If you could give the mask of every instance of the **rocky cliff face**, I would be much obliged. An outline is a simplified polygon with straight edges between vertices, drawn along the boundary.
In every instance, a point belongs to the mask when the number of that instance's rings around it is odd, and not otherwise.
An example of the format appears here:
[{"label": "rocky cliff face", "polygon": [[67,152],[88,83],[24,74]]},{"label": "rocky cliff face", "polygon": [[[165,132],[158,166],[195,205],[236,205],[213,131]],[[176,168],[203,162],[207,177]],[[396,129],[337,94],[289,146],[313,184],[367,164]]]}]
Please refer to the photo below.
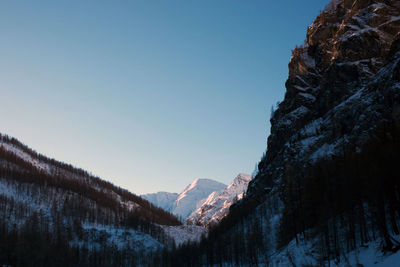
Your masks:
[{"label": "rocky cliff face", "polygon": [[316,19],[308,29],[305,45],[294,49],[289,66],[289,77],[286,83],[286,92],[285,97],[271,118],[271,133],[268,139],[268,147],[266,155],[259,164],[259,173],[250,184],[247,192],[248,200],[261,202],[270,191],[275,189],[288,166],[303,172],[307,172],[307,168],[320,159],[338,156],[350,151],[359,151],[363,145],[373,139],[375,128],[386,123],[400,123],[400,33],[400,1],[392,0],[341,0],[332,2]]}]

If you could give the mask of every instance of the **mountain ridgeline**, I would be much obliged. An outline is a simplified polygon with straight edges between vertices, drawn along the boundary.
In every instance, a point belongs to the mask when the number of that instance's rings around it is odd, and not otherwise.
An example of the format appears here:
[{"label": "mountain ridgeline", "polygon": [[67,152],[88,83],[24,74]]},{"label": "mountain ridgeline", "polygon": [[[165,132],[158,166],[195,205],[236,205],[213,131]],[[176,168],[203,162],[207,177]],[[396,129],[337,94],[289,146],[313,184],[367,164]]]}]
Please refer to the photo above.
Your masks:
[{"label": "mountain ridgeline", "polygon": [[154,206],[147,201],[125,190],[115,186],[82,170],[46,157],[37,153],[13,138],[1,134],[0,139],[0,217],[4,219],[0,220],[0,263],[9,266],[129,266],[139,265],[145,258],[144,251],[150,253],[155,249],[173,245],[174,241],[164,232],[163,227],[180,225],[179,220],[171,214]]},{"label": "mountain ridgeline", "polygon": [[185,222],[185,225],[196,225],[205,227],[209,227],[216,224],[229,213],[229,207],[235,203],[243,197],[245,192],[252,177],[249,175],[241,173],[234,179],[232,183],[227,186],[219,182],[209,179],[196,179],[190,184],[184,188],[180,194],[164,192],[152,193],[141,196],[155,205],[164,209],[172,213]]},{"label": "mountain ridgeline", "polygon": [[252,178],[250,175],[240,173],[235,179],[234,179],[232,183],[225,188],[219,191],[215,191],[210,194],[207,198],[202,200],[198,208],[192,212],[190,216],[186,219],[185,223],[188,224],[200,225],[208,227],[218,224],[229,212],[229,208],[243,197],[248,185]]},{"label": "mountain ridgeline", "polygon": [[210,266],[224,264],[230,266],[361,266],[363,249],[372,248],[389,255],[400,248],[399,236],[400,199],[400,74],[400,0],[339,0],[330,2],[308,29],[305,43],[292,51],[285,97],[271,117],[271,133],[268,139],[268,149],[258,165],[258,174],[250,183],[244,198],[232,206],[228,215],[216,226],[210,230],[209,235],[198,244],[184,246],[169,258],[169,266],[187,266],[188,261],[192,266]]},{"label": "mountain ridgeline", "polygon": [[141,196],[146,199],[155,205],[160,207],[170,212],[179,218],[184,221],[198,208],[199,208],[210,194],[224,189],[226,185],[216,181],[209,179],[202,178],[202,179],[197,178],[191,183],[184,188],[180,194],[161,192],[143,195]]}]

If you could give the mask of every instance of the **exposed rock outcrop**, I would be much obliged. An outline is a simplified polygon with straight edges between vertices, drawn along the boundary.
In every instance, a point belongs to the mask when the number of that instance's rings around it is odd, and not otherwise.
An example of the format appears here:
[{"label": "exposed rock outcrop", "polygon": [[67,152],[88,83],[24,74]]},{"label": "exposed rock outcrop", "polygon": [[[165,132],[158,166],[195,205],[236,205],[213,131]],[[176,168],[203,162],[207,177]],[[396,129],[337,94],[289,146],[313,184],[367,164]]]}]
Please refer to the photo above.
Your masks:
[{"label": "exposed rock outcrop", "polygon": [[286,83],[286,92],[284,100],[271,118],[271,133],[268,139],[268,147],[266,155],[259,164],[259,173],[250,184],[244,202],[253,201],[261,202],[267,193],[276,188],[287,166],[307,172],[307,167],[321,159],[343,154],[349,151],[359,151],[362,146],[373,138],[375,128],[387,122],[399,122],[400,99],[399,95],[400,87],[400,49],[400,1],[390,0],[363,0],[347,1],[342,0],[333,2],[334,8],[330,5],[322,12],[308,29],[305,46],[294,48],[289,66],[289,77]]}]

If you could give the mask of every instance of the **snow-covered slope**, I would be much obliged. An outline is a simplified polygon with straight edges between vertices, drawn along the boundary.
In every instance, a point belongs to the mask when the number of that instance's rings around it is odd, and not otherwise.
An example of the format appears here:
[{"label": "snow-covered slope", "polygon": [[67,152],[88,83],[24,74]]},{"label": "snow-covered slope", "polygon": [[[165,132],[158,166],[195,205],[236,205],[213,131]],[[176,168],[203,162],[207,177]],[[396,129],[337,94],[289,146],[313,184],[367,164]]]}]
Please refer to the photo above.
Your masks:
[{"label": "snow-covered slope", "polygon": [[206,199],[212,192],[219,191],[226,187],[226,185],[216,181],[209,179],[196,179],[182,191],[174,203],[171,211],[175,215],[185,220],[191,213],[202,205]]},{"label": "snow-covered slope", "polygon": [[51,173],[51,165],[38,158],[33,156],[23,149],[17,145],[10,142],[8,142],[4,140],[0,140],[0,148],[1,148],[11,153],[15,154],[16,157],[20,158],[26,162],[32,165],[36,168],[47,173]]},{"label": "snow-covered slope", "polygon": [[321,262],[321,258],[319,252],[319,243],[310,241],[306,242],[300,238],[297,243],[296,240],[291,241],[286,247],[277,253],[271,255],[269,259],[270,266],[274,267],[287,266],[320,266],[343,267],[396,267],[400,266],[400,252],[382,252],[381,247],[381,240],[368,242],[361,247],[346,254],[342,260],[335,259],[328,262]]},{"label": "snow-covered slope", "polygon": [[242,198],[252,177],[249,175],[240,173],[234,180],[231,184],[222,190],[218,192],[214,192],[209,195],[204,203],[190,215],[186,221],[186,224],[194,224],[199,225],[208,226],[212,224],[217,223],[224,217],[228,214],[230,206],[238,200]]},{"label": "snow-covered slope", "polygon": [[197,225],[208,226],[219,221],[228,214],[230,206],[238,200],[242,198],[252,177],[249,175],[240,173],[231,184],[227,186],[221,183],[208,179],[196,179],[190,184],[179,194],[175,193],[161,192],[143,195],[142,197],[157,206],[172,213],[183,220],[185,220],[187,225]]},{"label": "snow-covered slope", "polygon": [[180,194],[175,193],[161,192],[143,195],[142,197],[152,203],[152,204],[162,208],[167,211],[171,212],[178,217],[184,222],[190,214],[194,211],[200,207],[210,194],[214,192],[218,192],[226,187],[226,185],[211,179],[195,179],[192,183],[185,187]]},{"label": "snow-covered slope", "polygon": [[[0,134],[0,217],[5,219],[0,221],[0,225],[6,229],[12,226],[18,234],[23,235],[26,228],[31,222],[35,222],[33,229],[38,229],[38,236],[63,236],[65,249],[74,246],[84,249],[88,248],[93,250],[104,249],[107,245],[111,249],[142,251],[152,251],[168,245],[172,240],[163,230],[163,225],[179,225],[180,223],[175,217],[161,209],[154,207],[147,201],[129,192],[73,166],[46,157],[34,151],[13,138]],[[148,227],[138,227],[140,217],[140,225]],[[0,237],[0,246],[3,241]]]},{"label": "snow-covered slope", "polygon": [[172,208],[174,203],[179,196],[179,194],[178,193],[160,192],[156,192],[158,193],[154,193],[142,195],[140,196],[153,204],[167,211],[171,211]]}]

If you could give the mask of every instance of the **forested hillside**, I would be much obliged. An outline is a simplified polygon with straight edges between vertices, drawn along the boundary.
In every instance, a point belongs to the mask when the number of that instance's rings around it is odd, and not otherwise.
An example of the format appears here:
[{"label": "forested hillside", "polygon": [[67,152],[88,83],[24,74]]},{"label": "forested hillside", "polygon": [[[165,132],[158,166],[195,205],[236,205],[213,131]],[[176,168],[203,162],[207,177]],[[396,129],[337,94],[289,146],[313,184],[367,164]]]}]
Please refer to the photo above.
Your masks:
[{"label": "forested hillside", "polygon": [[159,208],[155,207],[145,200],[125,190],[115,186],[82,170],[46,157],[37,153],[13,138],[1,134],[0,139],[0,217],[3,218],[0,223],[0,263],[13,266],[101,266],[124,265],[133,266],[145,259],[146,254],[165,246],[172,246],[174,242],[163,230],[162,225],[172,226],[182,224],[173,215]]}]

